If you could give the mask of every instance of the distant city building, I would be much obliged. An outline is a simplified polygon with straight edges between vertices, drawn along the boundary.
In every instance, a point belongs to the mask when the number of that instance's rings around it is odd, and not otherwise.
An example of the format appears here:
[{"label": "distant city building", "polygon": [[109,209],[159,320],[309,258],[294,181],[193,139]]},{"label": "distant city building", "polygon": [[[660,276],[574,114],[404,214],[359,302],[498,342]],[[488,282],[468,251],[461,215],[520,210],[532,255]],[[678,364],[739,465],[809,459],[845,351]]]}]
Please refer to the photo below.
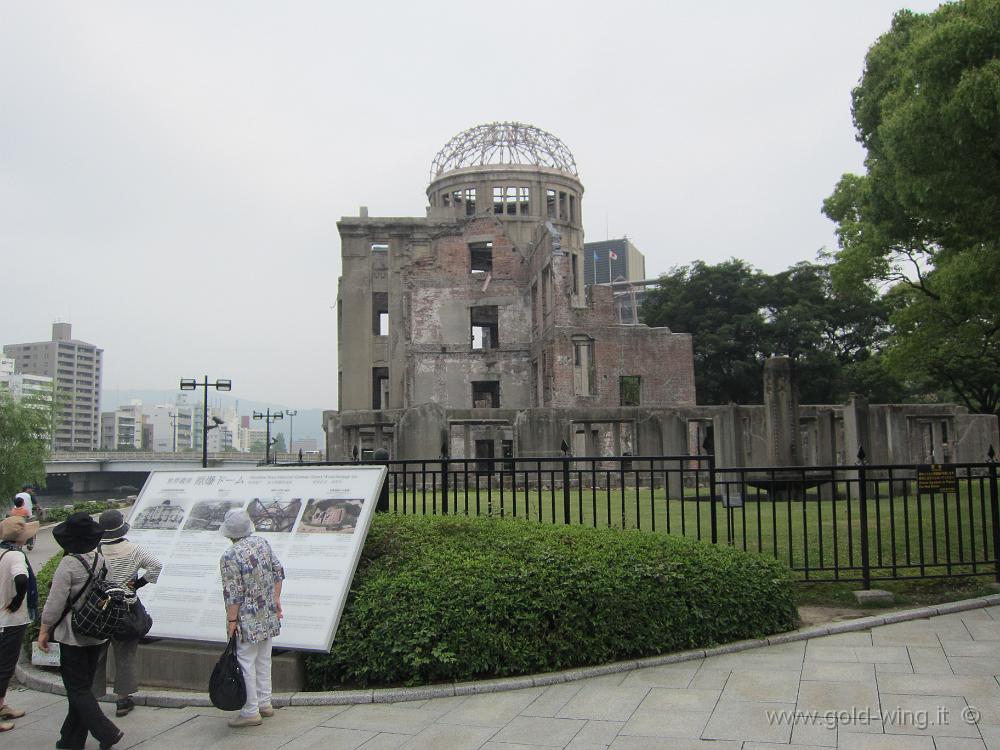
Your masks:
[{"label": "distant city building", "polygon": [[178,452],[192,449],[192,426],[194,418],[194,410],[192,406],[182,403],[156,405],[144,410],[146,424],[152,429],[152,435],[148,443],[149,449],[155,452]]},{"label": "distant city building", "polygon": [[628,238],[617,239],[584,243],[584,286],[611,283],[617,281],[639,281],[645,279],[645,257],[632,243]]},{"label": "distant city building", "polygon": [[58,451],[97,450],[100,444],[100,397],[102,381],[102,364],[103,350],[92,344],[72,339],[70,323],[53,323],[51,341],[4,345],[3,354],[15,360],[15,373],[53,378],[59,405],[57,423],[53,439],[53,449]]},{"label": "distant city building", "polygon": [[142,450],[146,447],[143,441],[144,418],[141,401],[134,400],[127,406],[122,406],[113,411],[109,411],[101,413],[101,449],[106,451],[121,450]]},{"label": "distant city building", "polygon": [[53,379],[49,377],[16,372],[15,359],[7,357],[0,357],[0,390],[7,390],[16,401],[25,397],[44,402],[51,402],[53,391]]},{"label": "distant city building", "polygon": [[301,438],[295,439],[290,448],[290,453],[296,453],[300,450],[304,452],[316,452],[319,448],[318,441],[314,438]]}]

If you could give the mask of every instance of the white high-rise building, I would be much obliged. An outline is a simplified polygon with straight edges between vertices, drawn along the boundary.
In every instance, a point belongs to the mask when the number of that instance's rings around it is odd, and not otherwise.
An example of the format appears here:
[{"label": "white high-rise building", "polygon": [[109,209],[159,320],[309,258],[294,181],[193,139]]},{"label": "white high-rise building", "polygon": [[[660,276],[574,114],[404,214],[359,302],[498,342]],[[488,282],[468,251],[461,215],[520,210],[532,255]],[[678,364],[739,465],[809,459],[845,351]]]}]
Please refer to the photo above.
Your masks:
[{"label": "white high-rise building", "polygon": [[15,360],[15,374],[42,376],[53,379],[58,403],[58,417],[52,447],[57,451],[96,450],[100,443],[100,402],[103,350],[92,344],[72,339],[70,323],[53,323],[52,341],[4,345],[2,354]]},{"label": "white high-rise building", "polygon": [[104,412],[101,416],[101,449],[106,450],[141,450],[145,448],[143,439],[145,422],[141,401],[135,399],[127,406],[122,406],[114,411]]},{"label": "white high-rise building", "polygon": [[30,398],[39,402],[51,403],[53,392],[53,381],[51,377],[16,372],[15,359],[7,357],[0,357],[0,390],[7,390],[15,400]]}]

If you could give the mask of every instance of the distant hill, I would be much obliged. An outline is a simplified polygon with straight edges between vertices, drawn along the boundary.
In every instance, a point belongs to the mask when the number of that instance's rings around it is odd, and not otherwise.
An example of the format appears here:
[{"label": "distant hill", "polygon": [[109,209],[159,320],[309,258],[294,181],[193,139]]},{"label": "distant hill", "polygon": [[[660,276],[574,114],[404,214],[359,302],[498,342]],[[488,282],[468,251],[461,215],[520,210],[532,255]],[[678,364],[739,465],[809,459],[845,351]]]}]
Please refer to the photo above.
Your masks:
[{"label": "distant hill", "polygon": [[[188,404],[198,404],[202,396],[201,392],[191,392],[168,390],[116,389],[102,392],[101,411],[111,411],[123,405],[128,405],[134,400],[140,400],[144,406],[176,403],[178,396],[184,395]],[[294,438],[316,438],[321,449],[325,441],[325,434],[322,429],[322,409],[309,409],[297,408],[297,414],[292,421],[294,428]],[[209,398],[209,406],[235,407],[240,415],[251,415],[255,411],[294,409],[287,405],[238,399],[228,394],[210,391]],[[290,420],[286,417],[283,421],[274,423],[272,430],[274,434],[283,433],[288,440]]]}]

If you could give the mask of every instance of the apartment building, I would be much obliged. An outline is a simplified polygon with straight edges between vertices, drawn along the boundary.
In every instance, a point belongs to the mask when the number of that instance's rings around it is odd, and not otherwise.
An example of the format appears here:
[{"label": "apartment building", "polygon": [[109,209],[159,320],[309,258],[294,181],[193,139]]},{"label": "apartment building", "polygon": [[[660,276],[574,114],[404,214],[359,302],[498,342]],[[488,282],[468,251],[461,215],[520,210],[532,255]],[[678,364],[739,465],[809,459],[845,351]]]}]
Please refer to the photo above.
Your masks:
[{"label": "apartment building", "polygon": [[14,359],[15,374],[46,377],[54,380],[58,409],[57,423],[53,438],[53,449],[57,451],[98,450],[100,443],[100,399],[101,395],[103,350],[94,345],[72,338],[71,323],[53,323],[52,339],[48,341],[5,345],[2,352],[5,356]]}]

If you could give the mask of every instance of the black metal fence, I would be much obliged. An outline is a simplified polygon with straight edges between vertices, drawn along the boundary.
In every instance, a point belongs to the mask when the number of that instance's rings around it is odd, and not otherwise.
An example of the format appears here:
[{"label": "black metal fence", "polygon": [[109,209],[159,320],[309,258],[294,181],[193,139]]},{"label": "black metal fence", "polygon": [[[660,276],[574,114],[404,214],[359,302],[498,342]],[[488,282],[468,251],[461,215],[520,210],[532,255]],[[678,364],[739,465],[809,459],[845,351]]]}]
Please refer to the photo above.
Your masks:
[{"label": "black metal fence", "polygon": [[874,580],[990,575],[1000,582],[1000,512],[998,508],[997,465],[991,452],[990,461],[936,466],[902,465],[742,468],[717,468],[712,456],[567,457],[390,461],[385,501],[391,511],[404,514],[491,515],[550,523],[646,530],[689,537],[775,557],[789,566],[802,580],[860,582],[868,589]]}]

